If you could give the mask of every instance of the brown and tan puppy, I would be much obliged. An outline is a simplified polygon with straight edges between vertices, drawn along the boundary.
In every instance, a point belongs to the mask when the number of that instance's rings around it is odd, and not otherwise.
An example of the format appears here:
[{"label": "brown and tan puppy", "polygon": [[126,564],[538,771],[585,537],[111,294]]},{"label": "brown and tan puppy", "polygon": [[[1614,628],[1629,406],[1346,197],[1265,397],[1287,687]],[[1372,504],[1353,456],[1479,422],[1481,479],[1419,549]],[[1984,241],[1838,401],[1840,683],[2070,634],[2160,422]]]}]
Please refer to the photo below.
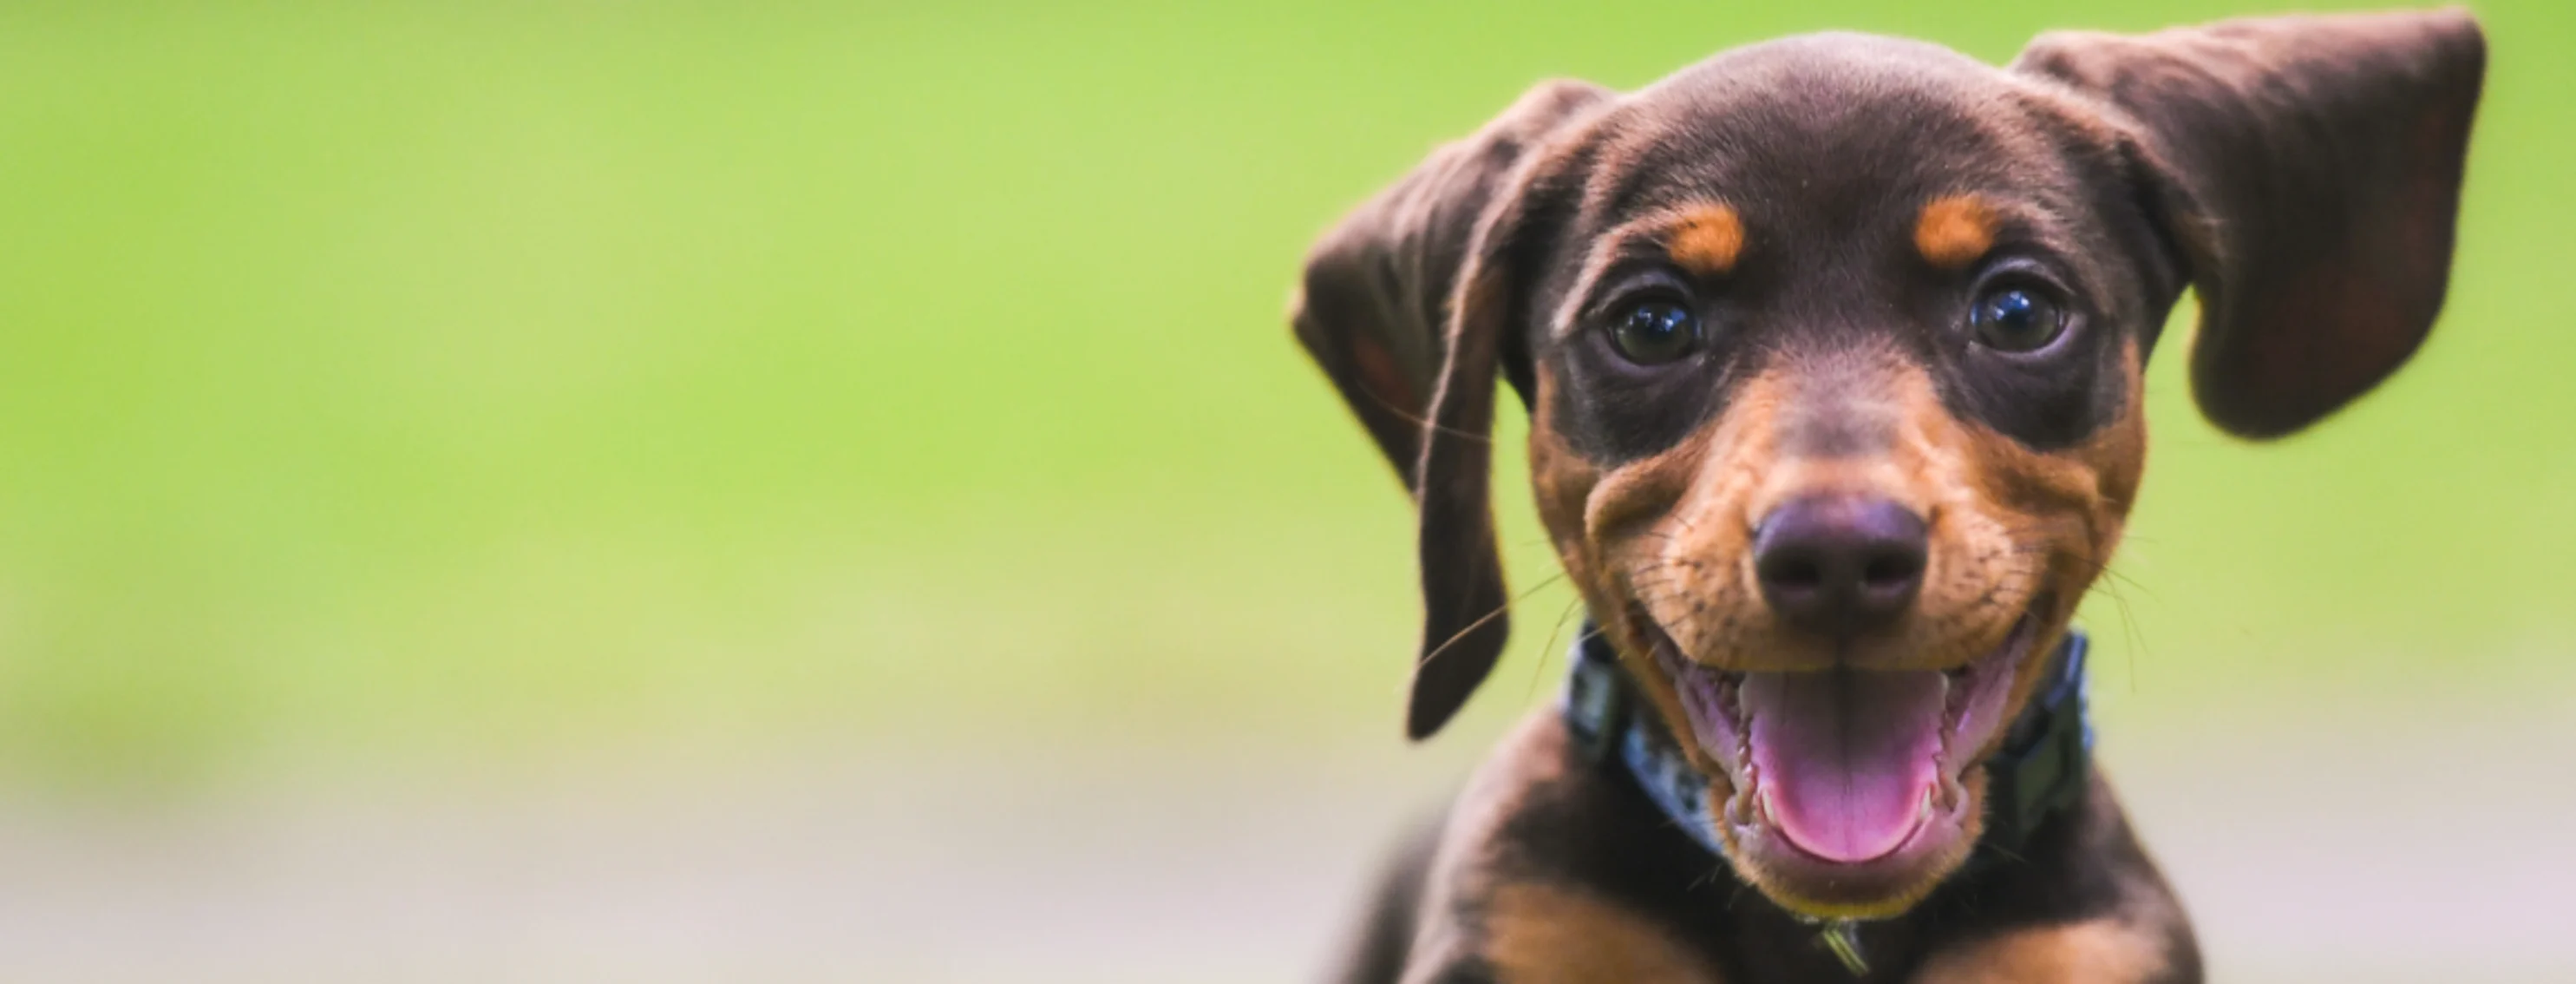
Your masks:
[{"label": "brown and tan puppy", "polygon": [[[2251,19],[2139,36],[2050,33],[2001,70],[1932,45],[1851,34],[1801,37],[1730,51],[1627,95],[1578,82],[1548,82],[1354,212],[1313,250],[1293,317],[1295,330],[1416,496],[1426,625],[1410,694],[1409,734],[1434,733],[1484,678],[1505,642],[1506,600],[1487,499],[1496,379],[1527,406],[1537,508],[1625,686],[1706,784],[1706,831],[1683,831],[1623,773],[1582,752],[1557,711],[1538,712],[1511,736],[1383,889],[1342,977],[1350,982],[1801,981],[2199,981],[2201,965],[2185,918],[2098,775],[1996,864],[1968,864],[1992,825],[1988,760],[2038,689],[2078,602],[2115,551],[2144,466],[2140,372],[2186,285],[2202,309],[2190,373],[2203,412],[2228,432],[2262,439],[2299,431],[2374,387],[2419,347],[2441,306],[2484,46],[2471,17],[2444,13]],[[1857,972],[1818,944],[1817,924],[1848,926],[1869,959]]]}]

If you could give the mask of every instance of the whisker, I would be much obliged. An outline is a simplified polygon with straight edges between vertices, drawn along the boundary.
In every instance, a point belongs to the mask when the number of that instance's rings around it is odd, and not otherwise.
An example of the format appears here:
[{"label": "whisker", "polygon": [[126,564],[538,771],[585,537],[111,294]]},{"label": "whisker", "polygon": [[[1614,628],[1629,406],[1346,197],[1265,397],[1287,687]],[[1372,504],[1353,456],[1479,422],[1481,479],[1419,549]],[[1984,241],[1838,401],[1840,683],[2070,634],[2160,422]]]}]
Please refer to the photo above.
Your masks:
[{"label": "whisker", "polygon": [[1414,667],[1416,673],[1461,640],[1495,619],[1504,616],[1514,606],[1564,579],[1566,575],[1560,570],[1508,600],[1502,605],[1472,621],[1455,632],[1448,638],[1419,657]]},{"label": "whisker", "polygon": [[1526,701],[1532,697],[1547,677],[1544,671],[1550,659],[1558,652],[1558,640],[1572,614],[1583,607],[1583,601],[1579,597],[1570,601],[1553,626],[1547,645],[1541,651],[1535,663],[1524,699]]},{"label": "whisker", "polygon": [[1491,434],[1479,434],[1441,425],[1417,411],[1397,405],[1374,392],[1361,388],[1361,392],[1377,405],[1403,421],[1423,430],[1448,435],[1482,444],[1492,445]]}]

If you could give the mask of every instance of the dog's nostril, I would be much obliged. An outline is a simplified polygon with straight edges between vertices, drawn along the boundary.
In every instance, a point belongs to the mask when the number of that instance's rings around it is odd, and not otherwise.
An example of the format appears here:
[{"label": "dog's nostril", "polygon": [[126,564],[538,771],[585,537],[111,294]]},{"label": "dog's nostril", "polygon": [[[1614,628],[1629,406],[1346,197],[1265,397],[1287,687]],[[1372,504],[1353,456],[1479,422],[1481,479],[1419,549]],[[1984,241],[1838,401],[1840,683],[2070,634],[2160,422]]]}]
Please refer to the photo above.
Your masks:
[{"label": "dog's nostril", "polygon": [[1784,589],[1812,589],[1821,585],[1824,579],[1823,567],[1812,560],[1801,557],[1790,557],[1770,565],[1761,573],[1765,581]]},{"label": "dog's nostril", "polygon": [[1924,564],[1920,556],[1890,553],[1873,558],[1862,573],[1867,586],[1875,589],[1898,588],[1909,586],[1918,580],[1923,571]]},{"label": "dog's nostril", "polygon": [[1762,521],[1754,536],[1754,572],[1766,601],[1787,622],[1810,631],[1846,637],[1893,621],[1912,606],[1928,561],[1928,529],[1917,514],[1892,501],[1866,496],[1829,496],[1796,500],[1780,507]]}]

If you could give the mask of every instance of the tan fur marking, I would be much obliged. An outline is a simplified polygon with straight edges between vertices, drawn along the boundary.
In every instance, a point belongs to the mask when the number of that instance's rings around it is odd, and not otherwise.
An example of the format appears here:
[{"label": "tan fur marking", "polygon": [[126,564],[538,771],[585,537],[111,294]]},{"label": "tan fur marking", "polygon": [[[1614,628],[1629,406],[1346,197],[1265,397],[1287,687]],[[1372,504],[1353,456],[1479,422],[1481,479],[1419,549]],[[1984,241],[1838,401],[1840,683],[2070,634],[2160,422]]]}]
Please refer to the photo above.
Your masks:
[{"label": "tan fur marking", "polygon": [[1594,896],[1570,889],[1528,884],[1509,884],[1495,889],[1484,922],[1484,954],[1504,984],[1720,984],[1720,978],[1666,930]]},{"label": "tan fur marking", "polygon": [[[1566,445],[1561,436],[1549,427],[1530,428],[1528,450],[1534,495],[1541,515],[1555,518],[1544,522],[1570,582],[1586,593],[1584,599],[1596,611],[1606,608],[1609,598],[1589,592],[1600,582],[1594,575],[1600,562],[1579,520],[1564,518],[1581,516],[1588,496],[1601,477],[1599,468]],[[1541,376],[1532,418],[1547,420],[1555,401],[1551,381]]]},{"label": "tan fur marking", "polygon": [[1936,955],[1915,980],[1920,984],[2056,984],[2061,981],[2090,984],[2140,984],[2154,979],[2168,969],[2163,945],[2157,938],[2127,923],[2105,919],[2069,925],[2013,932]]},{"label": "tan fur marking", "polygon": [[1685,212],[1675,227],[1668,244],[1668,253],[1677,264],[1694,273],[1710,276],[1726,275],[1734,269],[1744,244],[1744,230],[1740,217],[1732,208],[1724,205],[1703,205]]},{"label": "tan fur marking", "polygon": [[1914,231],[1914,243],[1919,253],[1935,267],[1947,270],[1960,269],[1984,256],[1993,247],[1996,231],[1996,213],[1987,203],[1972,195],[1955,195],[1935,199],[1923,208]]}]

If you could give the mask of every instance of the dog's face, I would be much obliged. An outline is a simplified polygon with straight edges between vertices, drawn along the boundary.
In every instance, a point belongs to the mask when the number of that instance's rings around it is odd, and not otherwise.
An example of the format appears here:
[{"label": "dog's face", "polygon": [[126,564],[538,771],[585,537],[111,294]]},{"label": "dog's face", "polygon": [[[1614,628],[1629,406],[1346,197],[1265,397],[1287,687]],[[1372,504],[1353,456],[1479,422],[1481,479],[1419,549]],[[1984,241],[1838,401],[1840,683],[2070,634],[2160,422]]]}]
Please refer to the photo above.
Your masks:
[{"label": "dog's face", "polygon": [[1979,762],[2043,670],[2042,654],[2115,546],[2144,461],[2138,370],[2182,278],[2138,196],[2117,134],[1988,68],[1935,48],[1831,36],[1773,44],[1722,57],[1605,112],[1592,128],[1600,166],[1540,263],[1532,337],[1533,463],[1541,515],[1563,562],[1643,691],[1714,779],[1729,852],[1750,877],[1817,912],[1901,904],[1974,842],[1982,801]]},{"label": "dog's face", "polygon": [[1417,736],[1439,726],[1490,666],[1505,631],[1484,488],[1493,379],[1499,372],[1529,405],[1535,498],[1558,555],[1643,695],[1712,781],[1712,808],[1736,871],[1783,905],[1816,915],[1881,916],[1905,909],[1960,864],[1982,830],[1985,758],[2030,695],[2075,606],[2112,555],[2144,467],[2140,371],[2181,288],[2198,285],[2205,314],[2193,372],[2203,406],[2222,427],[2261,438],[2299,429],[2372,387],[2412,353],[2438,311],[2483,47],[2466,17],[2405,15],[2256,21],[2138,38],[2052,35],[2001,71],[1927,45],[1839,34],[1777,42],[1721,55],[1630,96],[1565,82],[1539,88],[1476,138],[1446,149],[1327,238],[1310,264],[1297,329],[1420,497],[1427,625],[1410,722]]}]

